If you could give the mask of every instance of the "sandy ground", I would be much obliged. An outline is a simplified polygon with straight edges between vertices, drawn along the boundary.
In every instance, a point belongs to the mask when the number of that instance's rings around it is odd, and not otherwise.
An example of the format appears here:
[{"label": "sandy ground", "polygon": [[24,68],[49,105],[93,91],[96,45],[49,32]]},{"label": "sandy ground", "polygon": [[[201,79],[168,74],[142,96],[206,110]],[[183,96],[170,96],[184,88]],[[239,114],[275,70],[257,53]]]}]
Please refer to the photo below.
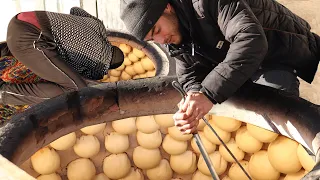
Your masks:
[{"label": "sandy ground", "polygon": [[[320,35],[320,13],[319,9],[320,5],[320,0],[278,0],[278,2],[279,2],[287,7],[295,13],[307,20],[310,24],[312,28],[312,31]],[[300,96],[314,103],[319,104],[320,104],[320,68],[318,68],[318,71],[314,80],[312,84],[307,83],[302,80],[300,80],[301,84],[300,89]]]}]

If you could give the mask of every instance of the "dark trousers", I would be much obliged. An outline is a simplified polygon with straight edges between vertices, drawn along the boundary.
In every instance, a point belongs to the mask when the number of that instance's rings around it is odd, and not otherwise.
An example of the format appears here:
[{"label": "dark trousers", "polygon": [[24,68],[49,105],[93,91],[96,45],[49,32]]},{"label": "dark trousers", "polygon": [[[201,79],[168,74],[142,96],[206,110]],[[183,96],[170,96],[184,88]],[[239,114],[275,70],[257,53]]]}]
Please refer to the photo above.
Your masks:
[{"label": "dark trousers", "polygon": [[18,20],[15,15],[10,22],[8,26],[7,41],[8,46],[13,56],[14,56],[29,69],[37,75],[49,82],[42,82],[30,84],[25,83],[23,84],[16,84],[4,83],[0,88],[0,103],[16,105],[33,105],[61,94],[68,91],[73,91],[87,86],[86,81],[60,58],[53,39],[51,32],[47,32],[39,29],[33,25],[23,21]]}]

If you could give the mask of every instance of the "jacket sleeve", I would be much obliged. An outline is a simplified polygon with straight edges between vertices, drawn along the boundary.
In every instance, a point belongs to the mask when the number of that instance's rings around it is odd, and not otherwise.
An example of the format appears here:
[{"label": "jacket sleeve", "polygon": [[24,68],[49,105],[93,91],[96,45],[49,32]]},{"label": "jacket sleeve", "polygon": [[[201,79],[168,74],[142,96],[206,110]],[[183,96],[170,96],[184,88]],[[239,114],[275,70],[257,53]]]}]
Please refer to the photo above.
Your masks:
[{"label": "jacket sleeve", "polygon": [[267,40],[262,27],[248,5],[244,0],[221,0],[215,5],[209,6],[210,12],[213,17],[217,19],[220,29],[224,35],[226,40],[230,42],[230,47],[224,61],[217,65],[205,78],[202,82],[202,87],[201,91],[205,93],[217,102],[221,103],[227,99],[240,87],[248,80],[259,67],[267,52],[268,47]]}]

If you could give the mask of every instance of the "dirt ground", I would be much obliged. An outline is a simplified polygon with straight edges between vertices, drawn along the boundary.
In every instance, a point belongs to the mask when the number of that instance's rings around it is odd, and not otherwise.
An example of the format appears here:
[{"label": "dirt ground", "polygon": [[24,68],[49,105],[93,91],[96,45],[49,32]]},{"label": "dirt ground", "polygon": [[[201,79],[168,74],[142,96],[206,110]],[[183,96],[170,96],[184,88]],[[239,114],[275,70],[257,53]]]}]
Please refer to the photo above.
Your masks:
[{"label": "dirt ground", "polygon": [[[309,22],[312,28],[312,31],[320,35],[320,10],[319,12],[320,4],[320,0],[276,0]],[[301,86],[300,87],[300,96],[314,103],[319,104],[320,104],[320,67],[319,65],[318,71],[314,80],[312,84],[309,84],[300,79]]]}]

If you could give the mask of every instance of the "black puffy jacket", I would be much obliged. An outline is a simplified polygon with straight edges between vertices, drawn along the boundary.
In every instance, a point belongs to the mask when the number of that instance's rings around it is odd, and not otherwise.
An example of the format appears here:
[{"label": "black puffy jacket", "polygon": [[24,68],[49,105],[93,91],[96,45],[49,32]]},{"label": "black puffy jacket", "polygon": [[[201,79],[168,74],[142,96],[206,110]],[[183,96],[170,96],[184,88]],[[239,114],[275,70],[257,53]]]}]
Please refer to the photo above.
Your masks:
[{"label": "black puffy jacket", "polygon": [[[185,41],[180,45],[169,45],[169,49],[174,55],[174,52],[183,52],[177,59],[177,74],[180,82],[187,91],[193,90],[205,92],[208,97],[213,101],[220,103],[224,101],[228,98],[260,68],[283,68],[290,69],[300,77],[311,84],[317,69],[320,57],[320,37],[310,32],[310,26],[305,20],[294,14],[284,6],[273,0],[176,0],[170,2],[176,11],[181,25],[188,33],[189,38],[184,37]],[[186,38],[191,40],[186,42]]]}]

